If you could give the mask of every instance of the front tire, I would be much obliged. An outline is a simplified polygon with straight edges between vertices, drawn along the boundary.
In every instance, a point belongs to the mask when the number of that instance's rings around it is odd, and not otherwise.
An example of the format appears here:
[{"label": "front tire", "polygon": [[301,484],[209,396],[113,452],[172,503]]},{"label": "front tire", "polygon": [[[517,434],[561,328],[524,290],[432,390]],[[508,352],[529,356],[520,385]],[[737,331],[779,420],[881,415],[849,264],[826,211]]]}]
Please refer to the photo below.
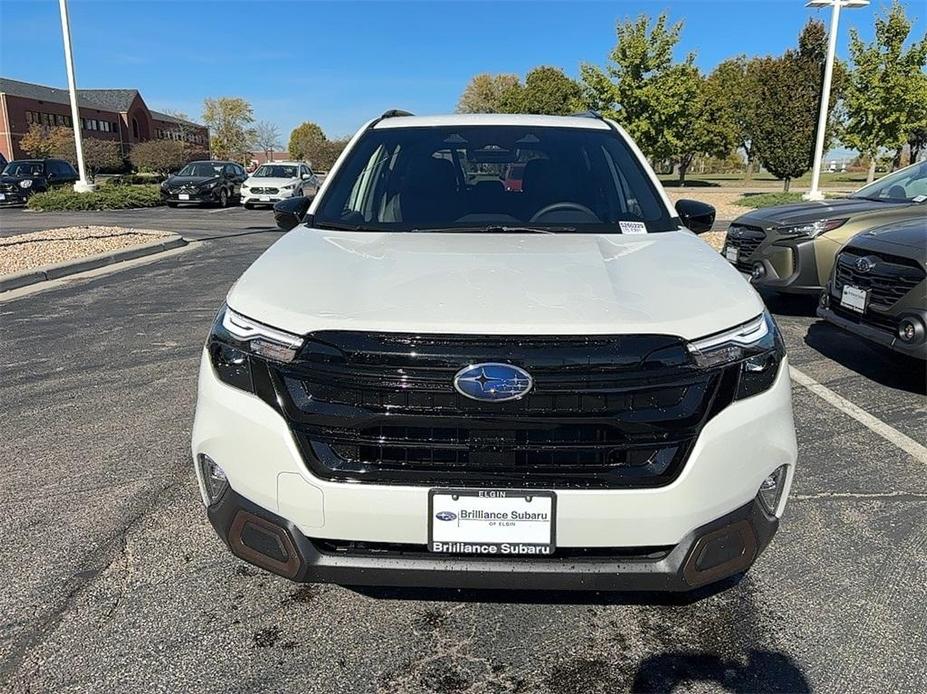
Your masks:
[{"label": "front tire", "polygon": [[221,189],[219,195],[219,208],[227,208],[229,201],[229,197],[228,193],[225,189]]}]

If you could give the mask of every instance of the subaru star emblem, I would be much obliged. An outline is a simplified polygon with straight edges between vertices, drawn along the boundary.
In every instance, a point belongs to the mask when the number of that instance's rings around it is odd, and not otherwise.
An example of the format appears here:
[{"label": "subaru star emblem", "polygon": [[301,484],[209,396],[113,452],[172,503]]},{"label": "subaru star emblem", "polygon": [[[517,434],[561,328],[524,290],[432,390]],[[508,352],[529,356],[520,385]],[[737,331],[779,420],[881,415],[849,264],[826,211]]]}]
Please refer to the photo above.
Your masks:
[{"label": "subaru star emblem", "polygon": [[455,520],[458,516],[453,512],[447,511],[444,511],[436,513],[436,519],[443,521],[451,521]]},{"label": "subaru star emblem", "polygon": [[862,257],[857,259],[856,264],[856,269],[860,272],[865,273],[869,272],[875,267],[876,263],[872,258],[868,257]]},{"label": "subaru star emblem", "polygon": [[520,368],[509,364],[499,363],[483,363],[465,367],[454,376],[454,386],[457,391],[468,398],[481,401],[499,402],[517,399],[523,397],[531,388],[533,384],[533,379],[527,372]]}]

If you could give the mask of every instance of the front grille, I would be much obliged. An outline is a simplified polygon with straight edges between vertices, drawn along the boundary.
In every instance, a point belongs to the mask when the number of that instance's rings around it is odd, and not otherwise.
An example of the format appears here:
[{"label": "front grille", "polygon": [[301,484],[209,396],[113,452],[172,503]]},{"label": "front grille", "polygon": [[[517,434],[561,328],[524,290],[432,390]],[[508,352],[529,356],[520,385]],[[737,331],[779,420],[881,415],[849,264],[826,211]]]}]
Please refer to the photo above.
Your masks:
[{"label": "front grille", "polygon": [[[925,279],[925,271],[912,259],[881,253],[876,253],[857,248],[848,248],[837,255],[834,286],[838,298],[845,284],[869,291],[870,305],[889,308],[895,304]],[[872,268],[864,272],[857,267],[857,262],[862,258],[868,258]]]},{"label": "front grille", "polygon": [[[389,484],[453,484],[534,487],[564,486],[585,487],[655,486],[670,482],[680,471],[705,420],[732,400],[738,370],[707,372],[693,367],[681,338],[651,335],[595,337],[498,337],[379,334],[335,331],[312,334],[295,364],[274,367],[273,378],[284,412],[312,472],[328,479]],[[526,369],[534,378],[534,388],[520,400],[481,403],[461,395],[453,386],[454,375],[469,364],[492,361],[511,363]]]},{"label": "front grille", "polygon": [[735,265],[739,270],[750,273],[753,264],[748,260],[767,236],[761,228],[739,225],[731,225],[728,230],[725,241],[725,248],[729,247],[738,248],[738,259]]},{"label": "front grille", "polygon": [[250,187],[250,192],[254,194],[277,194],[279,191],[279,189],[275,187]]},{"label": "front grille", "polygon": [[8,193],[15,192],[17,187],[13,184],[6,184],[0,183],[0,192]]},{"label": "front grille", "polygon": [[[662,560],[668,556],[674,547],[670,546],[643,546],[636,547],[557,547],[551,555],[533,555],[522,557],[515,555],[482,555],[477,558],[481,561],[492,560],[515,561],[523,559],[532,563],[540,561],[573,560],[601,560],[650,562]],[[312,539],[312,544],[321,552],[330,555],[364,557],[382,557],[436,559],[436,555],[428,550],[427,546],[422,544],[350,541],[346,540]],[[473,555],[455,555],[451,553],[439,556],[466,556],[473,559]]]}]

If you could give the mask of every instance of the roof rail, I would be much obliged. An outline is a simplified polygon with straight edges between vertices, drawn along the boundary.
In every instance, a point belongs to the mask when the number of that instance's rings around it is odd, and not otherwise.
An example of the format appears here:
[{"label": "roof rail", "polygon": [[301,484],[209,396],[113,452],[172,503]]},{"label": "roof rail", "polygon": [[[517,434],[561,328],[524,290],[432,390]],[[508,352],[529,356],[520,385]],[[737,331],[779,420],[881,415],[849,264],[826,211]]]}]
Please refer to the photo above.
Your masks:
[{"label": "roof rail", "polygon": [[591,109],[586,111],[570,114],[574,117],[592,118],[600,120],[605,120],[601,113],[597,111]]},{"label": "roof rail", "polygon": [[389,109],[383,113],[379,118],[382,119],[397,117],[414,116],[411,112],[400,109]]}]

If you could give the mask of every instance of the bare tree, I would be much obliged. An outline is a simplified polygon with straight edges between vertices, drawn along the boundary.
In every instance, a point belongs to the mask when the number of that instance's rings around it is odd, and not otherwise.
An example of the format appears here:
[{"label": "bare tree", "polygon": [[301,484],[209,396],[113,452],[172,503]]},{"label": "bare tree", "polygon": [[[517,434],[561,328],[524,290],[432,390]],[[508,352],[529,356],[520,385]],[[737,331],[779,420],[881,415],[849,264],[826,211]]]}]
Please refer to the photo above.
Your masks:
[{"label": "bare tree", "polygon": [[263,151],[267,161],[271,160],[274,151],[279,150],[281,134],[279,130],[275,124],[269,121],[259,121],[254,128],[253,145],[255,148]]}]

